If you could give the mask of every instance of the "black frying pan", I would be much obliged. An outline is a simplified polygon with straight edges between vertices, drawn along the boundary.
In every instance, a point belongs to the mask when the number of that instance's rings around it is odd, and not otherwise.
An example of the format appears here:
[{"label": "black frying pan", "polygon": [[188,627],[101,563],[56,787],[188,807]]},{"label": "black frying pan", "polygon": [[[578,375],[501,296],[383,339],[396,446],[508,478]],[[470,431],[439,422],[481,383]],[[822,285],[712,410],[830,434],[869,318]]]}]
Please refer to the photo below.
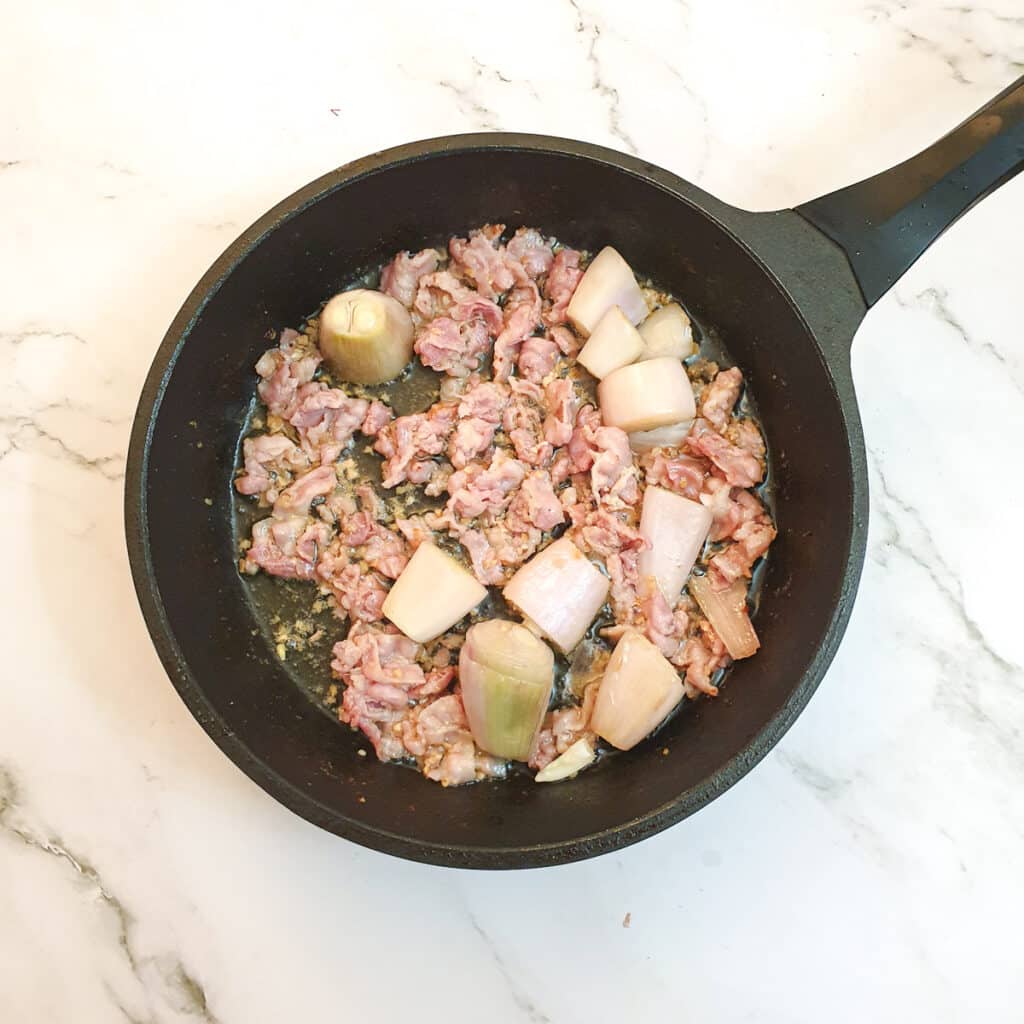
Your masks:
[{"label": "black frying pan", "polygon": [[[868,500],[865,453],[848,360],[852,339],[867,310],[947,226],[1024,164],[1024,78],[945,138],[899,167],[790,211],[756,214],[733,209],[665,170],[613,151],[564,139],[512,134],[463,135],[409,144],[346,165],[303,188],[262,217],[219,258],[192,292],[164,338],[146,382],[132,433],[126,487],[127,540],[139,601],[160,657],[187,706],[228,756],[269,793],[306,819],[365,846],[416,860],[463,867],[515,868],[577,860],[626,846],[681,820],[731,786],[772,748],[807,703],[833,657],[851,610],[864,554]],[[757,623],[764,647],[754,659],[737,663],[719,700],[698,702],[670,722],[657,741],[611,759],[569,783],[540,787],[528,779],[445,790],[414,773],[357,755],[362,739],[328,718],[275,655],[234,559],[232,479],[240,428],[253,394],[253,364],[266,346],[265,332],[298,323],[357,272],[380,264],[401,248],[417,249],[486,221],[532,225],[591,251],[612,242],[642,274],[679,296],[701,322],[712,327],[744,372],[758,402],[772,452],[780,535],[772,550]]]}]

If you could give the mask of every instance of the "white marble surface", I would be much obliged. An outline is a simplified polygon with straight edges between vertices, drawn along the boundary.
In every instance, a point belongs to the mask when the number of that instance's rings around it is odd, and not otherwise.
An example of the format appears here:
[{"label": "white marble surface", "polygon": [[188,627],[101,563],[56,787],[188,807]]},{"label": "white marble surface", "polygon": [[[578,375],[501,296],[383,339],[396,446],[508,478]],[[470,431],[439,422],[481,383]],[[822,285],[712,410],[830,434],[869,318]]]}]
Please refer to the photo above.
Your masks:
[{"label": "white marble surface", "polygon": [[279,198],[329,168],[389,143],[482,127],[561,133],[640,152],[734,203],[759,210],[794,204],[900,160],[958,122],[1024,69],[1024,11],[1019,0],[958,5],[906,0],[663,0],[528,0],[492,9],[479,2],[358,4],[16,3],[0,5],[0,451],[6,585],[0,594],[0,1020],[5,1023],[379,1021],[603,1022],[652,1016],[674,1022],[1020,1021],[1023,1017],[1024,631],[1020,626],[1014,521],[1024,503],[1019,451],[1024,422],[1021,256],[1024,178],[1010,184],[954,227],[871,313],[857,340],[854,360],[874,483],[869,554],[853,622],[830,674],[794,730],[750,777],[697,816],[638,847],[585,864],[516,875],[446,872],[382,857],[318,831],[275,804],[220,755],[181,705],[153,653],[132,592],[122,537],[121,494],[128,431],[139,387],[165,326],[203,269],[242,228]]}]

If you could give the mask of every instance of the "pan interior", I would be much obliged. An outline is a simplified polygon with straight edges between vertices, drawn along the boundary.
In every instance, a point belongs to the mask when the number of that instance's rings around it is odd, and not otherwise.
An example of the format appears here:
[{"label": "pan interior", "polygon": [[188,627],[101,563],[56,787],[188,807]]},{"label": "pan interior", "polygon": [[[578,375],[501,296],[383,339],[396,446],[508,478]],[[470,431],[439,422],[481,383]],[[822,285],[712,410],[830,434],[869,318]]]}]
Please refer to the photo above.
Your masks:
[{"label": "pan interior", "polygon": [[[243,767],[278,798],[326,827],[370,845],[424,859],[507,866],[531,860],[516,853],[526,847],[557,847],[551,859],[569,859],[632,839],[653,814],[677,817],[697,807],[736,776],[765,728],[797,691],[814,660],[840,594],[850,538],[851,478],[847,440],[838,399],[817,345],[779,285],[738,242],[697,208],[669,191],[621,167],[567,153],[533,150],[448,150],[345,180],[286,218],[237,261],[191,324],[153,418],[143,489],[153,579],[182,662],[171,670],[191,707]],[[755,658],[736,664],[719,699],[698,702],[667,725],[657,740],[609,760],[569,784],[539,787],[526,777],[450,790],[358,753],[363,738],[330,721],[288,673],[310,673],[315,666],[280,662],[234,560],[232,479],[238,441],[253,396],[253,363],[268,345],[268,332],[299,323],[328,296],[403,248],[416,249],[487,221],[531,225],[590,251],[613,243],[638,271],[677,296],[745,371],[772,450],[778,539],[773,546],[756,623],[764,647]]]}]

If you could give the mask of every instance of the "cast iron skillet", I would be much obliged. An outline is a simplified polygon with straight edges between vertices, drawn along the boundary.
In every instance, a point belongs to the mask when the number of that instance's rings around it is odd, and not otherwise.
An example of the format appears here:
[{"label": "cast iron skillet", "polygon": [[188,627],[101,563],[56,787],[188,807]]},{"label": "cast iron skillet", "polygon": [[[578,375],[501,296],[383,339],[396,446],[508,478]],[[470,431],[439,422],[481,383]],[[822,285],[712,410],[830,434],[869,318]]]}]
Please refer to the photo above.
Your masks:
[{"label": "cast iron skillet", "polygon": [[[960,127],[914,159],[866,181],[788,211],[754,214],[732,208],[661,168],[607,149],[559,138],[513,134],[462,135],[413,143],[367,157],[317,179],[271,210],[229,247],[196,286],[167,332],[145,383],[132,433],[126,484],[126,537],[138,596],[159,656],[189,709],[229,757],[272,796],[313,823],[373,849],[433,864],[481,868],[518,868],[579,860],[632,844],[692,814],[742,777],[775,745],[806,704],[830,663],[849,617],[862,565],[868,502],[865,453],[848,360],[852,339],[867,310],[947,226],[1024,163],[1024,82],[1022,78]],[[757,624],[764,645],[757,657],[737,664],[719,700],[699,702],[668,724],[656,743],[647,743],[563,785],[537,786],[528,779],[447,790],[405,770],[357,755],[361,738],[328,718],[290,678],[260,630],[235,565],[231,527],[232,480],[240,425],[253,393],[253,364],[267,345],[266,332],[298,323],[358,271],[486,221],[533,225],[591,251],[611,242],[636,268],[682,298],[700,321],[714,326],[755,394],[773,452],[779,537],[772,549]]]}]

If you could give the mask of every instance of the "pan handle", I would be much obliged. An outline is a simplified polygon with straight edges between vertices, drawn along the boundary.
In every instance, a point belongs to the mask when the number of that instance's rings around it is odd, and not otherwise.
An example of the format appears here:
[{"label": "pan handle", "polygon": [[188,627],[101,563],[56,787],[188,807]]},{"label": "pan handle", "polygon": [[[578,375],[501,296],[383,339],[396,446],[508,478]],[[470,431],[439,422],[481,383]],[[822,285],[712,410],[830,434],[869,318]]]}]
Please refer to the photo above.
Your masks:
[{"label": "pan handle", "polygon": [[1024,75],[959,126],[919,154],[886,171],[797,207],[796,211],[838,244],[845,252],[868,306],[872,306],[944,231],[979,200],[1024,169]]}]

